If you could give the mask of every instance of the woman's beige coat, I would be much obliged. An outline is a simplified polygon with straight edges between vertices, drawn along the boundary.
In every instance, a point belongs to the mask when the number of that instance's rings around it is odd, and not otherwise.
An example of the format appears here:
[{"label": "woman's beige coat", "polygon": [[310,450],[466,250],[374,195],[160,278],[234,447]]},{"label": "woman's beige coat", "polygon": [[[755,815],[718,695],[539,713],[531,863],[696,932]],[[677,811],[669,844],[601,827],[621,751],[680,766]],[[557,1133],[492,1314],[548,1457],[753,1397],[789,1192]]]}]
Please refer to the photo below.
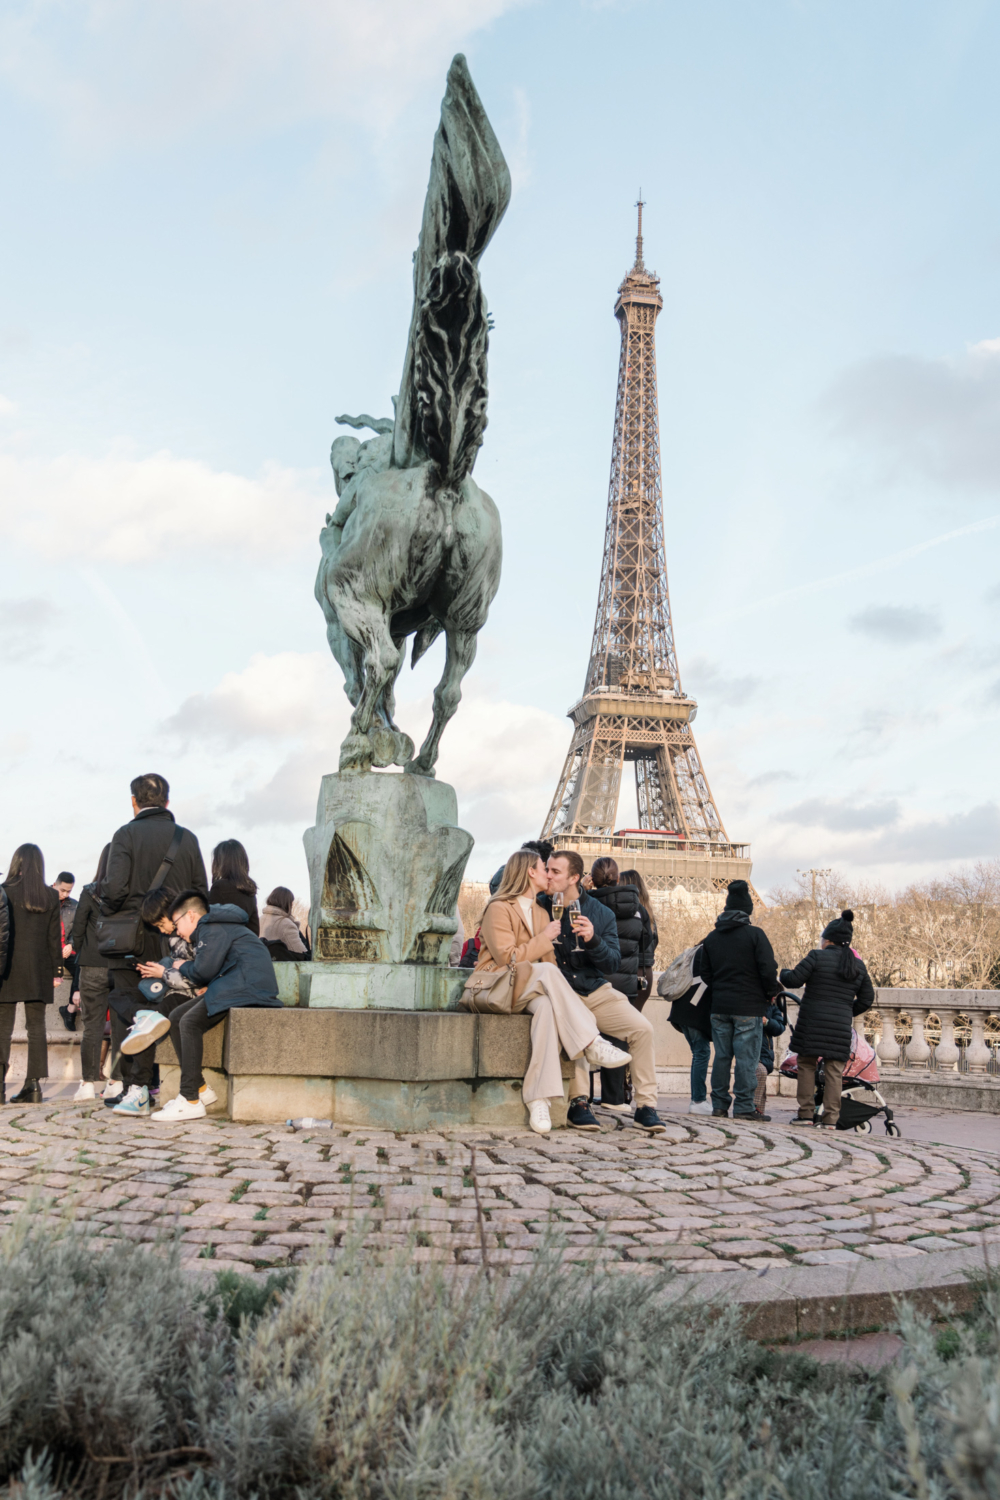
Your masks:
[{"label": "woman's beige coat", "polygon": [[532,963],[541,962],[556,964],[552,941],[543,934],[552,919],[542,906],[535,903],[532,910],[534,932],[529,931],[516,899],[498,900],[494,898],[487,906],[482,920],[480,933],[481,945],[476,970],[499,970],[514,962],[517,966],[514,993],[514,1005],[529,983]]}]

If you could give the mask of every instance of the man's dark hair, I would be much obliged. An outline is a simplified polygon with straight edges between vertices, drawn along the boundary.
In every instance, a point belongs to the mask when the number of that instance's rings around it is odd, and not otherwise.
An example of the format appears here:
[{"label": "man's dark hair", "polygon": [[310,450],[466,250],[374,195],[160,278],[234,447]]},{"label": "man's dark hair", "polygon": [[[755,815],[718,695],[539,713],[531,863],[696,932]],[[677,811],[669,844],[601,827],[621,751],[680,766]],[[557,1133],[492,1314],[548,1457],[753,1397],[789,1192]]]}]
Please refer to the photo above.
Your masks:
[{"label": "man's dark hair", "polygon": [[551,858],[563,858],[567,860],[569,872],[574,882],[578,884],[584,873],[584,861],[578,852],[574,850],[565,850],[557,849],[552,852]]},{"label": "man's dark hair", "polygon": [[76,882],[75,875],[67,871],[62,871],[57,875],[53,885],[65,883],[74,886]]},{"label": "man's dark hair", "polygon": [[143,921],[154,928],[160,920],[170,916],[172,907],[176,899],[176,893],[165,888],[159,887],[150,891],[144,898],[141,908],[141,916]]},{"label": "man's dark hair", "polygon": [[149,773],[135,778],[131,783],[131,793],[140,808],[166,806],[169,799],[169,784],[164,777],[156,773]]},{"label": "man's dark hair", "polygon": [[554,844],[548,840],[543,839],[525,841],[521,847],[538,853],[542,860],[546,862],[553,852]]},{"label": "man's dark hair", "polygon": [[169,914],[171,920],[175,921],[186,912],[197,908],[203,916],[208,914],[209,906],[207,898],[204,894],[194,889],[187,889],[175,897],[170,907]]}]

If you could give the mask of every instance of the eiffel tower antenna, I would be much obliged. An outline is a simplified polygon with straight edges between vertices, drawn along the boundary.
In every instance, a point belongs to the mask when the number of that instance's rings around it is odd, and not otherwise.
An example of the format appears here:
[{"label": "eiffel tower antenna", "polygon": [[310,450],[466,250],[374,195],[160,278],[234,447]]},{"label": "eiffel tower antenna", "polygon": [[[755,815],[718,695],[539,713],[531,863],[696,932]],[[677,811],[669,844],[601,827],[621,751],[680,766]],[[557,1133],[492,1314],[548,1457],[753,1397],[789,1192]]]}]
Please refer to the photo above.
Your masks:
[{"label": "eiffel tower antenna", "polygon": [[[603,562],[592,645],[583,697],[568,712],[575,728],[563,770],[542,834],[590,860],[606,853],[639,869],[651,889],[719,890],[734,878],[750,879],[749,846],[730,843],[701,764],[692,729],[698,705],[682,689],[674,642],[664,545],[654,326],[663,306],[658,277],[644,267],[640,189],[635,263],[621,284],[614,310],[622,335]],[[640,829],[614,831],[624,762],[634,763]]]}]

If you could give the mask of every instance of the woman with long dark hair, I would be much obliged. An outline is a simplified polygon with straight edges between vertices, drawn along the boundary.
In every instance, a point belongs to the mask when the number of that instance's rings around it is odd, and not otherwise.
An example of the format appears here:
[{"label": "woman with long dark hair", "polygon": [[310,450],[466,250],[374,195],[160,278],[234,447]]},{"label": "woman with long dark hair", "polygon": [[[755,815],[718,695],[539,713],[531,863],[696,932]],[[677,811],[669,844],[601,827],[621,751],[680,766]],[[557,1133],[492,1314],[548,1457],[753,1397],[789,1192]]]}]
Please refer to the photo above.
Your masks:
[{"label": "woman with long dark hair", "polygon": [[310,951],[292,914],[294,895],[290,889],[278,886],[270,893],[263,909],[263,921],[260,936],[267,943],[273,959],[277,961],[292,961],[310,958]]},{"label": "woman with long dark hair", "polygon": [[249,929],[260,936],[260,924],[256,899],[257,885],[250,875],[247,851],[239,840],[230,839],[219,843],[213,851],[212,866],[212,883],[209,893],[209,905],[234,905],[247,912]]},{"label": "woman with long dark hair", "polygon": [[93,1100],[96,1096],[96,1086],[102,1079],[100,1062],[105,1021],[108,1009],[109,981],[109,959],[98,951],[95,924],[101,914],[99,903],[102,883],[106,875],[110,845],[103,847],[94,880],[83,888],[77,908],[72,930],[71,941],[79,967],[80,1002],[83,1025],[80,1056],[82,1081],[73,1100],[78,1101]]},{"label": "woman with long dark hair", "polygon": [[47,1077],[47,1055],[45,1006],[54,1003],[54,983],[62,965],[62,944],[58,893],[45,884],[43,852],[34,844],[23,844],[14,851],[4,885],[9,909],[10,929],[7,959],[0,980],[0,1062],[3,1072],[0,1081],[0,1102],[6,1102],[5,1083],[17,1003],[24,1002],[28,1040],[28,1063],[25,1084],[11,1103],[42,1103],[40,1080]]},{"label": "woman with long dark hair", "polygon": [[874,989],[864,963],[852,951],[854,913],[848,909],[823,929],[820,948],[812,950],[794,969],[783,969],[779,978],[785,989],[805,988],[789,1049],[797,1053],[797,1092],[798,1116],[792,1124],[812,1124],[814,1115],[815,1076],[818,1059],[822,1056],[825,1076],[822,1126],[834,1129],[839,1119],[843,1072],[850,1055],[853,1016],[869,1010],[874,1002]]},{"label": "woman with long dark hair", "polygon": [[653,913],[649,893],[642,875],[635,869],[620,872],[619,881],[620,886],[634,886],[638,892],[640,914],[643,920],[638,969],[639,987],[636,1005],[640,1012],[652,993],[652,980],[655,955],[659,940],[657,923]]}]

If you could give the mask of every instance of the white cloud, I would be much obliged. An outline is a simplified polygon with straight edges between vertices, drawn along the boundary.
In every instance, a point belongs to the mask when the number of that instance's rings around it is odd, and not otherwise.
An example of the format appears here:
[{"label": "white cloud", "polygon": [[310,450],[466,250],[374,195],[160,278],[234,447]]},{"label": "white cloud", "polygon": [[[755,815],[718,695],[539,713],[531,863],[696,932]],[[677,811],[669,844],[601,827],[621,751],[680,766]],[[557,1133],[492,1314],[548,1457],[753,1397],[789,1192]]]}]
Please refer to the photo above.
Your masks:
[{"label": "white cloud", "polygon": [[217,122],[257,134],[312,118],[347,118],[382,132],[429,79],[442,74],[454,50],[523,0],[308,0],[144,0],[78,0],[72,5],[53,5],[50,0],[14,0],[0,20],[0,70],[12,87],[57,115],[75,149],[161,142]]},{"label": "white cloud", "polygon": [[227,673],[210,693],[194,695],[185,700],[163,728],[186,742],[207,740],[234,748],[249,738],[280,741],[324,734],[346,735],[351,708],[343,692],[341,672],[329,652],[302,653],[284,652],[273,655],[256,654],[242,671]]},{"label": "white cloud", "polygon": [[60,618],[60,610],[44,598],[28,597],[0,601],[0,657],[8,664],[18,663],[31,659],[36,661],[52,640],[51,632]]},{"label": "white cloud", "polygon": [[335,495],[317,471],[295,471],[270,464],[257,479],[214,469],[199,461],[178,458],[166,451],[142,458],[117,449],[101,459],[71,454],[46,459],[0,454],[0,535],[24,544],[45,557],[135,564],[188,552],[196,539],[199,551],[222,549],[233,555],[269,557],[312,545]]},{"label": "white cloud", "polygon": [[851,618],[850,626],[853,631],[890,644],[914,644],[935,638],[942,633],[941,623],[932,611],[916,606],[887,606],[870,606]]},{"label": "white cloud", "polygon": [[9,418],[14,416],[18,410],[17,403],[0,394],[0,418]]},{"label": "white cloud", "polygon": [[1000,339],[987,339],[969,347],[963,355],[934,359],[912,356],[889,356],[870,359],[845,372],[825,398],[824,404],[837,433],[882,456],[898,476],[915,473],[945,487],[957,485],[994,493],[1000,490]]}]

